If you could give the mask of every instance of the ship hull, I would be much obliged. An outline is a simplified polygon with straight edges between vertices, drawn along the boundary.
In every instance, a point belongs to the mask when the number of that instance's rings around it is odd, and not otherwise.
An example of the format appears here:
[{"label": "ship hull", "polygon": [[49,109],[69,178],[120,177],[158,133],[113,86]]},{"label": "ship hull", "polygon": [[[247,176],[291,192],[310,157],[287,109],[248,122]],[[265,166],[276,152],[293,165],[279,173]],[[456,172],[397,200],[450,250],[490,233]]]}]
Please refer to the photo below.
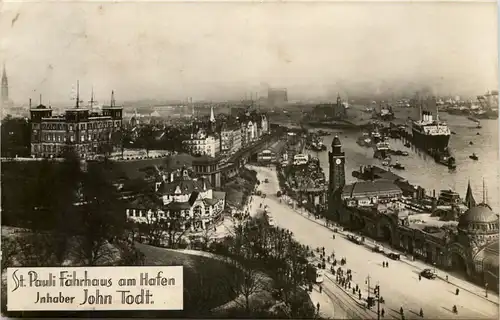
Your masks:
[{"label": "ship hull", "polygon": [[447,150],[450,138],[450,135],[426,135],[416,130],[412,130],[414,142],[415,146],[421,149],[426,150],[443,151]]}]

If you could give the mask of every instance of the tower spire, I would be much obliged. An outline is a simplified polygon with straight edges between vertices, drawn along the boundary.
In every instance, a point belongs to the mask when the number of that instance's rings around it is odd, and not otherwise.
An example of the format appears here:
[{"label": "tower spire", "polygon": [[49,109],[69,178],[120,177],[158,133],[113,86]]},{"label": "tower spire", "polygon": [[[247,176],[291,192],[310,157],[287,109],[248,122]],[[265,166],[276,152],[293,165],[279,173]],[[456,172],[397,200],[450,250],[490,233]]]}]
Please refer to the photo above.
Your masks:
[{"label": "tower spire", "polygon": [[472,189],[471,190],[470,180],[469,180],[465,199],[465,203],[468,208],[472,208],[472,207],[476,206],[476,202],[473,196]]},{"label": "tower spire", "polygon": [[92,110],[94,103],[94,96],[93,85],[91,89],[91,94],[90,107]]},{"label": "tower spire", "polygon": [[77,89],[76,104],[76,108],[79,108],[80,97],[79,96],[79,80],[77,80]]},{"label": "tower spire", "polygon": [[110,103],[113,108],[115,105],[114,90],[112,90],[111,95],[111,99]]},{"label": "tower spire", "polygon": [[213,106],[211,106],[210,119],[211,122],[215,122],[216,121],[215,118],[214,113]]},{"label": "tower spire", "polygon": [[8,80],[6,71],[5,62],[3,62],[3,69],[1,81],[1,90],[0,105],[3,105],[8,104],[9,100],[8,84]]}]

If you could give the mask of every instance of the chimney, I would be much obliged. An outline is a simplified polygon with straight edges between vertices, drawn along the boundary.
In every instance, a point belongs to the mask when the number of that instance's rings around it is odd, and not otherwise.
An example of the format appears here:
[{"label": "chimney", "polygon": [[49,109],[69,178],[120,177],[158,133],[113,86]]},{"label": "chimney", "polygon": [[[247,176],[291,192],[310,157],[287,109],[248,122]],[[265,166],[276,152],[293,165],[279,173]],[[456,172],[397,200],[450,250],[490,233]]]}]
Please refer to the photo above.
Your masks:
[{"label": "chimney", "polygon": [[32,101],[30,97],[29,102],[29,106],[30,110],[32,106],[31,100]]}]

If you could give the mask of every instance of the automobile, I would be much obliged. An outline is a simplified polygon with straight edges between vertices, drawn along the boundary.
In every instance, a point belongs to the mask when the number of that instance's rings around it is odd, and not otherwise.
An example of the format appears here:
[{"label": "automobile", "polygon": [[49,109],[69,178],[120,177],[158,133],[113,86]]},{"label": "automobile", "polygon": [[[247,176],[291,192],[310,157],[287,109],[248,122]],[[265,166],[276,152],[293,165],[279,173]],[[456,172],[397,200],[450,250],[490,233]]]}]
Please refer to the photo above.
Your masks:
[{"label": "automobile", "polygon": [[269,180],[266,178],[264,181],[264,183],[269,183]]},{"label": "automobile", "polygon": [[266,194],[262,193],[261,196],[262,198],[266,198]]},{"label": "automobile", "polygon": [[268,220],[268,224],[271,226],[275,226],[275,223],[273,218],[271,217],[269,217]]},{"label": "automobile", "polygon": [[396,253],[388,253],[387,256],[388,257],[393,260],[400,260],[400,255]]},{"label": "automobile", "polygon": [[362,243],[359,238],[356,237],[352,235],[349,235],[348,234],[347,239],[356,244],[361,245]]},{"label": "automobile", "polygon": [[316,283],[318,284],[323,283],[324,280],[322,271],[318,270],[316,272]]},{"label": "automobile", "polygon": [[377,245],[378,246],[374,246],[372,249],[373,252],[383,253],[384,252],[381,248],[381,247]]},{"label": "automobile", "polygon": [[421,276],[426,278],[429,279],[434,279],[438,276],[430,269],[424,269],[420,274]]}]

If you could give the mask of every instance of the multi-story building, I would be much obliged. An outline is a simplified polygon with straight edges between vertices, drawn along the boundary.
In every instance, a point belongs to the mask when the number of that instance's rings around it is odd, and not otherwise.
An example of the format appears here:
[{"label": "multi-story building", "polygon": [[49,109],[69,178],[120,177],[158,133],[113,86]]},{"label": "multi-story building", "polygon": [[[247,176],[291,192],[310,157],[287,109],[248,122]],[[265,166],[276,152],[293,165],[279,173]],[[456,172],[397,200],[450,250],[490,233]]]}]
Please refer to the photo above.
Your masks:
[{"label": "multi-story building", "polygon": [[246,146],[254,142],[259,139],[265,134],[269,133],[269,126],[267,118],[265,114],[259,114],[255,112],[250,113],[248,112],[239,117],[241,137],[242,146]]},{"label": "multi-story building", "polygon": [[111,105],[102,107],[102,112],[98,113],[84,108],[79,108],[78,102],[75,108],[66,110],[64,114],[60,115],[53,115],[52,109],[41,104],[34,108],[30,109],[31,121],[31,155],[37,157],[58,157],[62,155],[65,150],[71,149],[78,155],[83,158],[90,158],[108,152],[112,144],[111,139],[113,133],[121,130],[122,124],[122,114],[123,108],[120,106],[115,106],[114,98],[112,96]]},{"label": "multi-story building", "polygon": [[190,139],[183,141],[184,144],[189,152],[194,155],[206,155],[214,157],[220,153],[220,138],[215,134],[208,134],[204,129],[200,129],[196,132],[191,134]]},{"label": "multi-story building", "polygon": [[228,154],[233,154],[241,148],[241,131],[239,125],[236,123],[225,123],[222,127],[220,132],[221,138],[221,153]]}]

